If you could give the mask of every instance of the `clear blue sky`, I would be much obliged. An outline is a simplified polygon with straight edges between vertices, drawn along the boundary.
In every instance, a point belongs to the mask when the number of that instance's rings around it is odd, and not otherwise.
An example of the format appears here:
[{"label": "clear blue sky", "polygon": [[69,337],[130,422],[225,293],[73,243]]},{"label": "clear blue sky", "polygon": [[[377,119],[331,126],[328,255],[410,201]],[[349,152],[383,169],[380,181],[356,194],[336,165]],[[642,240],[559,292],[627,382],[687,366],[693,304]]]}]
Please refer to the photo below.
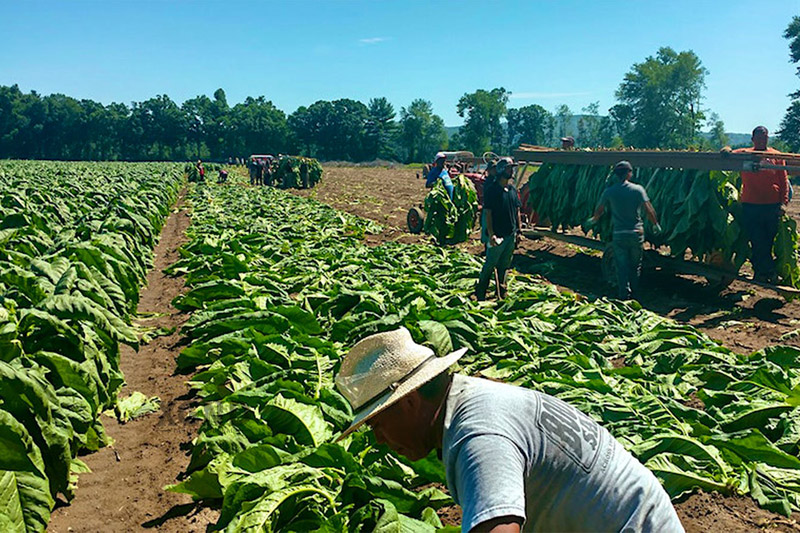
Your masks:
[{"label": "clear blue sky", "polygon": [[800,14],[800,0],[666,0],[662,1],[582,0],[495,2],[457,1],[223,1],[0,1],[3,39],[0,48],[0,83],[46,94],[57,92],[80,98],[131,103],[165,92],[177,102],[224,87],[231,105],[249,96],[264,95],[287,113],[318,100],[348,97],[367,102],[371,97],[386,96],[398,109],[418,97],[430,100],[447,125],[460,125],[455,103],[465,92],[502,86],[512,92],[511,108],[537,103],[551,110],[564,102],[575,112],[597,100],[603,112],[615,103],[613,93],[630,67],[665,46],[696,52],[708,70],[705,105],[723,118],[727,131],[746,132],[759,123],[775,131],[789,102],[787,94],[800,88],[800,81],[788,59],[788,42],[781,37],[792,16]]}]

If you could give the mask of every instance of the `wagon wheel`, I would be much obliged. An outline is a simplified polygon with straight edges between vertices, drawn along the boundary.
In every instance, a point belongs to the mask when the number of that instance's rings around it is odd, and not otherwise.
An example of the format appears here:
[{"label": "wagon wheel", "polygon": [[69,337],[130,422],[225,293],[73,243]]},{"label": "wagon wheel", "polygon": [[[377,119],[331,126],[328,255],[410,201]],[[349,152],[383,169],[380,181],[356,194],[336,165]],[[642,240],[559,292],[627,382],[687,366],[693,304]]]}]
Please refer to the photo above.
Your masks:
[{"label": "wagon wheel", "polygon": [[617,286],[617,279],[616,266],[614,260],[614,253],[612,244],[608,243],[605,248],[603,254],[601,267],[603,278],[613,289]]},{"label": "wagon wheel", "polygon": [[424,214],[421,208],[416,207],[412,207],[407,214],[407,224],[409,231],[413,234],[418,234],[422,231],[424,223]]},{"label": "wagon wheel", "polygon": [[712,292],[720,292],[729,286],[736,277],[737,273],[736,269],[729,259],[726,259],[721,251],[717,250],[703,257],[703,263],[717,268],[722,271],[719,276],[706,276],[707,286]]}]

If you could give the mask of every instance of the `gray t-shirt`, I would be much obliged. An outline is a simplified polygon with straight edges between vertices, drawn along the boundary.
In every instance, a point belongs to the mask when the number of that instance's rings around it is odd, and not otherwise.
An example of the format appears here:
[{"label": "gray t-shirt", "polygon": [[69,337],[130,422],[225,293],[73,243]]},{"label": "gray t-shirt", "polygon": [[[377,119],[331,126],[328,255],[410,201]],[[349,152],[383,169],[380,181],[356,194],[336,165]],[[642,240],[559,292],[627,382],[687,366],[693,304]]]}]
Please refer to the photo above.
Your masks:
[{"label": "gray t-shirt", "polygon": [[524,519],[522,531],[610,531],[671,533],[684,531],[668,496],[654,475],[631,455],[601,426],[566,403],[551,396],[519,387],[456,374],[447,399],[443,441],[443,457],[450,493],[463,510],[462,529],[465,533],[485,521],[502,516],[515,516]]},{"label": "gray t-shirt", "polygon": [[650,201],[643,186],[627,181],[610,185],[602,194],[600,204],[610,208],[611,212],[614,233],[643,233],[643,225],[640,213],[640,209],[644,203]]}]

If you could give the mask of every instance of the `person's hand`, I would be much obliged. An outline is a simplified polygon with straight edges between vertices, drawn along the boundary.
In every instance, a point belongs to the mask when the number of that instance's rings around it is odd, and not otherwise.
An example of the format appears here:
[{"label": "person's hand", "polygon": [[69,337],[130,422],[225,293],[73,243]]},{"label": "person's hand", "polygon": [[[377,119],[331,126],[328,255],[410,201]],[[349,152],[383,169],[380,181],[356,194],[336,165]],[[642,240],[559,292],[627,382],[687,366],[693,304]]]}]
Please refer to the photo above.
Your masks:
[{"label": "person's hand", "polygon": [[595,226],[596,222],[594,218],[590,216],[587,220],[582,223],[581,227],[582,231],[586,234],[587,233]]},{"label": "person's hand", "polygon": [[779,208],[779,216],[783,217],[784,216],[787,214],[787,206],[782,204],[781,204]]},{"label": "person's hand", "polygon": [[654,226],[654,234],[657,235],[661,235],[663,231],[662,228],[659,223],[656,223]]},{"label": "person's hand", "polygon": [[521,241],[521,234],[519,231],[516,233],[515,240],[515,246],[519,246],[519,245]]},{"label": "person's hand", "polygon": [[489,242],[489,246],[491,247],[498,246],[502,243],[503,239],[503,238],[499,237],[496,235],[492,235],[490,238]]},{"label": "person's hand", "polygon": [[732,153],[732,148],[729,146],[724,146],[720,151],[721,154],[726,155]]}]

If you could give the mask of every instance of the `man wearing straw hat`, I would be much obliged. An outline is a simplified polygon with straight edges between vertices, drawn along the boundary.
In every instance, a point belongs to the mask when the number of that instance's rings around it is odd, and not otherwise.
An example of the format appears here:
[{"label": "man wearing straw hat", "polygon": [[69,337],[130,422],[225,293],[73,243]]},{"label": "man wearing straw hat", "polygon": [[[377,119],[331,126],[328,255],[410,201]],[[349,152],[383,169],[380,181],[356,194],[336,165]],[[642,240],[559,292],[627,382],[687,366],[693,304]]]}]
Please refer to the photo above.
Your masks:
[{"label": "man wearing straw hat", "polygon": [[415,343],[406,328],[368,336],[356,344],[344,358],[335,382],[355,410],[354,422],[338,439],[342,439],[367,422],[378,440],[411,460],[421,459],[437,448],[445,466],[449,492],[463,510],[462,527],[463,532],[578,531],[683,532],[682,527],[669,498],[654,475],[625,450],[603,427],[562,401],[541,392],[447,372],[464,355],[466,348],[438,358],[429,348]]}]

